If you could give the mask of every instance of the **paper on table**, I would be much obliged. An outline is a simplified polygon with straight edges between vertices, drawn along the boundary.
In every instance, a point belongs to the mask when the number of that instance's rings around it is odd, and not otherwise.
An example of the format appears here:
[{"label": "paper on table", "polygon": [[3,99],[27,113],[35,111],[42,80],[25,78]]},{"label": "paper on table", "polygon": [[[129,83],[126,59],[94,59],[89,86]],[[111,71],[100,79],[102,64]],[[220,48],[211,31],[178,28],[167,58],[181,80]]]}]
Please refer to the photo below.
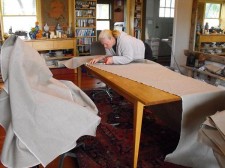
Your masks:
[{"label": "paper on table", "polygon": [[129,64],[123,65],[115,65],[93,64],[92,66],[111,73],[116,74],[123,77],[148,85],[170,93],[175,94],[179,96],[183,96],[192,94],[196,94],[205,92],[205,93],[214,91],[218,91],[222,90],[218,88],[208,84],[180,74],[173,71],[161,65],[151,61],[144,60],[144,62],[137,61]]},{"label": "paper on table", "polygon": [[91,60],[97,56],[84,56],[82,57],[75,57],[65,61],[59,61],[60,64],[63,64],[68,68],[72,69],[77,68],[87,63]]}]

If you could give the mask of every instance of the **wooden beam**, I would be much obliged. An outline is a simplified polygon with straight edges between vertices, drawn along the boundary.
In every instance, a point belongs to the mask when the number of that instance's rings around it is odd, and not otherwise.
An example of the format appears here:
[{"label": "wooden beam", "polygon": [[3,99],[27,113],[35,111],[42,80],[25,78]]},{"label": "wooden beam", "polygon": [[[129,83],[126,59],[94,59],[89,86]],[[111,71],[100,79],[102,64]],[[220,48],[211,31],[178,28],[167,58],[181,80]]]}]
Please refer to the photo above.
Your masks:
[{"label": "wooden beam", "polygon": [[196,30],[197,14],[198,0],[193,0],[192,9],[191,24],[190,30],[189,43],[189,50],[194,51],[195,45]]},{"label": "wooden beam", "polygon": [[133,24],[134,20],[134,2],[136,1],[132,0],[126,0],[126,20],[125,18],[126,22],[125,21],[126,25],[126,33],[133,36],[134,28],[134,22]]}]

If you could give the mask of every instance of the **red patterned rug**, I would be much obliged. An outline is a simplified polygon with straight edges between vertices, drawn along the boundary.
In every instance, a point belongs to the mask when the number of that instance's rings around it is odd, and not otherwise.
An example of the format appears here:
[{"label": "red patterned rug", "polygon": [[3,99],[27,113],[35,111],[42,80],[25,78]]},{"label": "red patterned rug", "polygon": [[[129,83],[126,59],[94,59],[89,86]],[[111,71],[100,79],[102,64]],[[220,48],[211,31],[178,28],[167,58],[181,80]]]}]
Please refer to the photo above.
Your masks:
[{"label": "red patterned rug", "polygon": [[[80,138],[79,142],[85,142],[85,148],[81,150],[80,148],[77,153],[78,157],[79,163],[80,168],[132,168],[133,152],[133,109],[132,105],[120,96],[115,94],[112,102],[110,102],[104,94],[102,94],[98,96],[97,95],[94,101],[97,106],[99,110],[99,114],[102,119],[100,124],[97,129],[97,133],[96,137],[86,136]],[[184,168],[181,166],[175,165],[170,163],[164,162],[165,155],[171,152],[175,149],[179,139],[179,134],[176,132],[170,129],[148,109],[145,109],[144,114],[142,126],[142,130],[139,154],[138,168]],[[91,95],[91,91],[85,91],[90,97]]]}]

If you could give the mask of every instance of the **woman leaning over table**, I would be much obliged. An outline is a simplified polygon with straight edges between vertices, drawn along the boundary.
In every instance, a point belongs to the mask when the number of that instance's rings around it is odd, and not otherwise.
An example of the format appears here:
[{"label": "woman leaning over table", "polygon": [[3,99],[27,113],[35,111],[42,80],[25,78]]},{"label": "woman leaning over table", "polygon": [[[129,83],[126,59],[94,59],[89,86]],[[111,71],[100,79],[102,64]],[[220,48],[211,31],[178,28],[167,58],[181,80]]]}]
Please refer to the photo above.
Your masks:
[{"label": "woman leaning over table", "polygon": [[[145,51],[147,49],[145,44],[140,40],[121,31],[115,30],[102,30],[100,34],[99,35],[99,40],[104,47],[106,51],[106,55],[102,56],[98,56],[89,62],[90,64],[94,64],[100,61],[105,63],[106,64],[127,64],[133,61],[133,60],[142,59],[146,58],[145,54],[151,54],[149,50]],[[148,48],[148,49],[152,50],[149,48]]]}]

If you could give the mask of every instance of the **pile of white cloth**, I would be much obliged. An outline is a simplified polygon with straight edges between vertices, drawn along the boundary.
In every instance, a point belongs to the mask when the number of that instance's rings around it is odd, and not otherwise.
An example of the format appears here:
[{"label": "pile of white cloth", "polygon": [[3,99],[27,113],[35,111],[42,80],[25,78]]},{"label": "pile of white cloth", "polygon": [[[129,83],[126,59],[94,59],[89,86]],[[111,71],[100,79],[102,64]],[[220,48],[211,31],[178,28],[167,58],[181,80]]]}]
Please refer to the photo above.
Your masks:
[{"label": "pile of white cloth", "polygon": [[97,127],[101,120],[97,115],[98,111],[95,105],[89,97],[79,88],[71,82],[67,81],[60,81],[53,78],[51,72],[38,52],[15,36],[12,36],[4,42],[1,52],[1,72],[4,83],[4,89],[0,95],[0,124],[6,129],[6,135],[1,156],[2,163],[7,167],[20,168],[27,167],[31,167],[35,165],[41,164],[45,166],[58,156],[70,150],[76,146],[76,142],[78,138],[84,135],[95,135]]}]

